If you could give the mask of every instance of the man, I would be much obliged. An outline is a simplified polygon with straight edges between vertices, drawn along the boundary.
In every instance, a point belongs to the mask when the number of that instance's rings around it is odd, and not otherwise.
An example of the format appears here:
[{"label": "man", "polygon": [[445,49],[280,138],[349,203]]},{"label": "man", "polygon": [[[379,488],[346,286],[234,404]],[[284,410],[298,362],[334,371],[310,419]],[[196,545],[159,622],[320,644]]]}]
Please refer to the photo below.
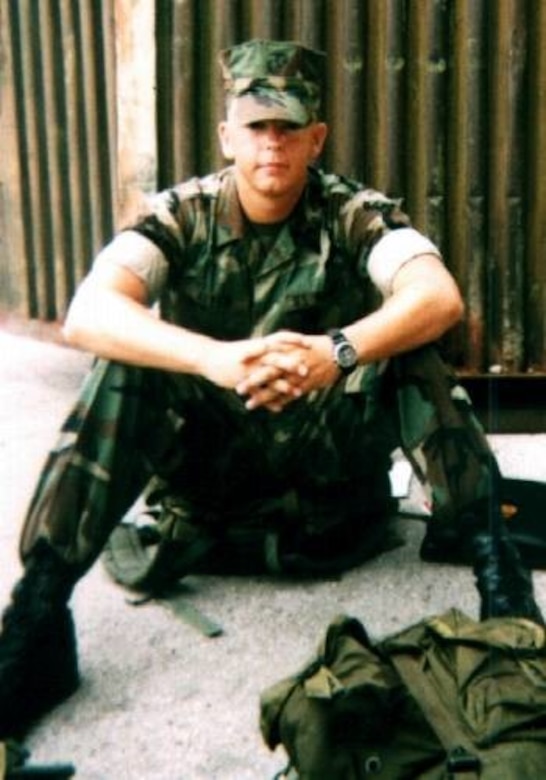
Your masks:
[{"label": "man", "polygon": [[33,719],[70,694],[78,682],[74,628],[67,603],[75,583],[96,560],[113,529],[143,490],[151,485],[166,507],[163,527],[179,554],[168,573],[180,577],[221,543],[233,518],[260,518],[275,533],[263,556],[277,569],[323,571],[363,560],[389,508],[388,473],[392,449],[401,444],[424,482],[430,486],[434,513],[423,554],[441,555],[441,545],[458,544],[474,568],[482,601],[482,617],[515,614],[541,622],[530,580],[502,526],[496,494],[497,468],[466,401],[430,345],[463,316],[459,291],[433,243],[413,228],[396,203],[381,194],[314,168],[328,133],[319,115],[322,54],[289,42],[251,41],[220,53],[227,98],[227,118],[218,125],[222,151],[234,164],[218,174],[184,183],[154,197],[147,213],[101,252],[70,307],[64,331],[68,342],[104,358],[96,364],[44,470],[22,531],[21,552],[26,571],[4,616],[0,647],[0,737],[24,732]]}]

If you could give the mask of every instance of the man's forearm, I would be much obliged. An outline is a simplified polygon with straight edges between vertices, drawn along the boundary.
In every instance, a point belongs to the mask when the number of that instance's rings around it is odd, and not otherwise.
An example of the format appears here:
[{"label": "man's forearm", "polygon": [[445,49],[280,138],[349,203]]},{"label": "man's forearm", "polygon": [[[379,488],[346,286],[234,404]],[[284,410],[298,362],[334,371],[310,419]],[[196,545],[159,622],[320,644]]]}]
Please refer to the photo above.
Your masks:
[{"label": "man's forearm", "polygon": [[148,367],[193,374],[202,374],[203,354],[213,341],[205,336],[191,332],[158,319],[149,309],[113,291],[101,291],[99,296],[90,285],[79,292],[68,313],[63,332],[67,343],[107,359]]},{"label": "man's forearm", "polygon": [[360,320],[343,327],[343,331],[354,346],[362,363],[378,361],[437,340],[461,319],[465,309],[454,281],[436,261],[428,264],[425,257],[423,263],[413,262],[399,272],[399,284],[394,294],[386,300],[381,308]]}]

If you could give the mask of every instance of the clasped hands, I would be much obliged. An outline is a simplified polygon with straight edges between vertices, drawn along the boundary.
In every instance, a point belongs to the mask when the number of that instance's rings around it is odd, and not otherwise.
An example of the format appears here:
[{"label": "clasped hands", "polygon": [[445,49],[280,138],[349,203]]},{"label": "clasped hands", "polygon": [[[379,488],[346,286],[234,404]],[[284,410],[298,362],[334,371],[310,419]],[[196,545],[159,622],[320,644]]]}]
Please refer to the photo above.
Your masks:
[{"label": "clasped hands", "polygon": [[273,412],[279,412],[290,403],[310,392],[333,384],[339,377],[339,371],[333,360],[331,340],[326,335],[313,336],[287,331],[280,331],[267,336],[232,342],[216,342],[217,349],[209,353],[208,378],[221,386],[230,388],[243,398],[247,409],[265,408]]}]

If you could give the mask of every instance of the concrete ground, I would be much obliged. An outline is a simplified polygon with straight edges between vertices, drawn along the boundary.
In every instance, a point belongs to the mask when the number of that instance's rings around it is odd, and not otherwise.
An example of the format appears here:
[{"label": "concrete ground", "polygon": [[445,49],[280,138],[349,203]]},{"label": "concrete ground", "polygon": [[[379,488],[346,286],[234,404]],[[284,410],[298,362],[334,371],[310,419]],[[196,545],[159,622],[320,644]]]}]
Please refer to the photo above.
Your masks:
[{"label": "concrete ground", "polygon": [[[334,581],[305,583],[253,578],[190,577],[186,582],[187,599],[193,606],[222,625],[225,633],[214,639],[206,638],[159,603],[136,607],[127,603],[127,593],[109,580],[100,562],[77,587],[73,600],[78,633],[83,684],[76,694],[35,728],[27,743],[36,762],[72,761],[77,767],[77,780],[267,780],[283,767],[286,760],[281,750],[271,754],[261,739],[258,724],[259,691],[299,668],[313,652],[328,622],[341,611],[359,617],[376,638],[455,605],[476,618],[479,605],[468,568],[423,564],[417,554],[425,524],[410,519],[400,524],[407,543]],[[90,363],[89,357],[56,344],[0,330],[0,485],[0,604],[6,604],[12,584],[20,571],[16,547],[23,516],[46,453]],[[506,475],[546,480],[546,433],[520,436],[491,436],[491,442]],[[540,605],[546,610],[546,572],[535,572],[534,579]]]}]

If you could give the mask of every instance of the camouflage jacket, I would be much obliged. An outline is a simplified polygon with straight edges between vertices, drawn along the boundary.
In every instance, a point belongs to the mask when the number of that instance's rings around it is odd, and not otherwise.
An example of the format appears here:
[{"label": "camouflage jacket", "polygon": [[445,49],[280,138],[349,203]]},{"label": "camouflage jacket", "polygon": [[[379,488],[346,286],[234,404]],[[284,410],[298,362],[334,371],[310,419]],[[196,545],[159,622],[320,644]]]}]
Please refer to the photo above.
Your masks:
[{"label": "camouflage jacket", "polygon": [[369,277],[367,263],[370,250],[387,231],[409,225],[408,217],[400,210],[398,203],[353,181],[310,168],[308,185],[297,208],[280,229],[272,245],[265,248],[258,232],[246,218],[239,204],[232,167],[202,179],[195,178],[154,196],[149,212],[132,228],[148,238],[160,249],[168,264],[168,275],[161,301],[162,316],[167,320],[220,339],[229,340],[262,335],[284,328],[306,333],[320,333],[331,327],[341,327],[363,316],[378,304],[378,292]]}]

